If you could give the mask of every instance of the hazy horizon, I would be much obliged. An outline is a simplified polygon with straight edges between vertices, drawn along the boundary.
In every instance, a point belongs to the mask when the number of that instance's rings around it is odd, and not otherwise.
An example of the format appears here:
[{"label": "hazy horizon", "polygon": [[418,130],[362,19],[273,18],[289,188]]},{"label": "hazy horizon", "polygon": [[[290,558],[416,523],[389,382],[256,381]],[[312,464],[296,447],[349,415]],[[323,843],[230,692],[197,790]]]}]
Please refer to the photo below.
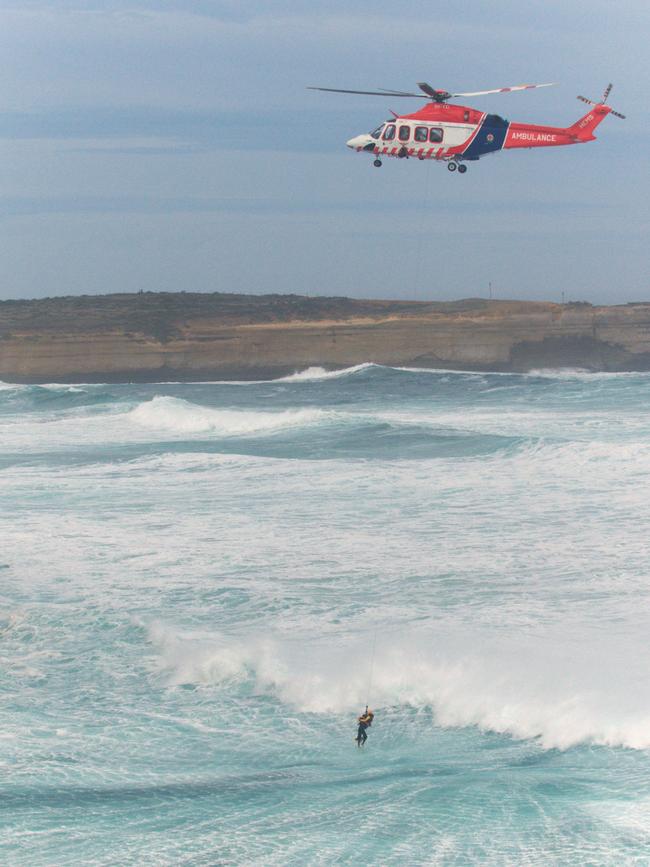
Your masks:
[{"label": "hazy horizon", "polygon": [[117,296],[160,295],[191,295],[195,294],[206,295],[214,294],[231,295],[249,295],[253,298],[269,295],[330,299],[345,299],[363,301],[379,301],[408,302],[416,304],[435,303],[439,304],[474,301],[551,304],[569,305],[613,306],[650,305],[650,297],[646,299],[641,298],[633,301],[593,302],[584,299],[566,297],[557,299],[552,297],[528,298],[514,295],[510,297],[500,297],[496,295],[471,295],[452,297],[425,298],[392,296],[388,294],[373,296],[369,295],[359,296],[344,293],[332,294],[323,293],[277,292],[230,292],[226,290],[153,290],[125,291],[117,290],[91,293],[75,293],[17,297],[0,297],[0,302],[32,302],[70,299],[75,298],[95,298]]}]

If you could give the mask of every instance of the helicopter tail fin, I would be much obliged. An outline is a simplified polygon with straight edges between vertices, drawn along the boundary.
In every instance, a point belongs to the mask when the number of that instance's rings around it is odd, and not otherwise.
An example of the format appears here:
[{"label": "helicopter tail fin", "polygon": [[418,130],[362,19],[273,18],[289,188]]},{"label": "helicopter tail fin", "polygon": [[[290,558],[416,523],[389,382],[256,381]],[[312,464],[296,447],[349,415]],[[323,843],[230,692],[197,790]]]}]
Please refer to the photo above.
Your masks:
[{"label": "helicopter tail fin", "polygon": [[585,142],[595,140],[594,130],[612,110],[608,105],[596,104],[589,112],[580,118],[571,126],[566,131],[580,142]]},{"label": "helicopter tail fin", "polygon": [[625,116],[611,109],[606,103],[612,88],[611,82],[605,90],[601,101],[597,103],[582,96],[578,96],[577,99],[591,106],[591,110],[577,121],[567,130],[576,140],[581,142],[594,140],[593,130],[600,124],[607,114],[611,114],[624,120]]}]

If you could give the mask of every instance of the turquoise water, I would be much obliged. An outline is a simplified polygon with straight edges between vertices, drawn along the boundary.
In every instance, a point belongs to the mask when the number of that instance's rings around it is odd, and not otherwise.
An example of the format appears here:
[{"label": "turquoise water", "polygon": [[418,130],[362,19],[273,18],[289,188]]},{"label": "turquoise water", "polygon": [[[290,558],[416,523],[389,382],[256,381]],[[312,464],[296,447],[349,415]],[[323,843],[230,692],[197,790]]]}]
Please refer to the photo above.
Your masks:
[{"label": "turquoise water", "polygon": [[[650,864],[650,558],[650,375],[539,372],[527,375],[468,374],[362,366],[334,374],[315,369],[276,382],[132,385],[0,386],[0,857],[4,865],[235,865],[244,864],[511,865]],[[355,718],[368,700],[376,715],[365,750],[355,748]]]}]

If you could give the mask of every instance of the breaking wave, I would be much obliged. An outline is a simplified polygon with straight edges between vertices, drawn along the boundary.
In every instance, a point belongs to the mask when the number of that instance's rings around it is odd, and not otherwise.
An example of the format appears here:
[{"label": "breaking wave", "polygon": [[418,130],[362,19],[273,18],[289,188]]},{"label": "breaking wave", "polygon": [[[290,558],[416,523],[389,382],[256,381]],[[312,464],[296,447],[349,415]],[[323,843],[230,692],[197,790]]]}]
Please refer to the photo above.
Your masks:
[{"label": "breaking wave", "polygon": [[332,370],[328,370],[322,367],[315,366],[302,370],[281,378],[274,381],[283,382],[292,382],[319,381],[329,379],[335,379],[367,371],[375,368],[382,369],[389,369],[386,367],[367,362],[341,369]]},{"label": "breaking wave", "polygon": [[179,398],[158,395],[151,400],[140,404],[128,413],[129,420],[143,427],[182,435],[201,433],[232,436],[278,431],[288,428],[305,426],[320,422],[330,417],[328,411],[317,409],[300,409],[275,412],[210,408],[197,405]]},{"label": "breaking wave", "polygon": [[[444,728],[473,727],[522,739],[536,739],[544,749],[566,749],[584,743],[640,749],[650,748],[650,690],[633,641],[622,645],[613,638],[597,644],[559,643],[560,633],[534,639],[505,640],[475,633],[462,635],[457,632],[444,636],[423,632],[406,636],[380,632],[372,682],[372,705],[390,719],[409,709],[431,709],[434,723]],[[335,650],[307,639],[301,646],[276,639],[234,639],[223,636],[192,636],[158,623],[149,626],[148,637],[158,653],[157,668],[169,686],[199,685],[270,693],[296,711],[320,714],[351,714],[367,700],[368,666],[350,666],[350,658],[367,660],[367,641],[352,640]],[[480,647],[480,651],[467,649],[469,644]]]}]

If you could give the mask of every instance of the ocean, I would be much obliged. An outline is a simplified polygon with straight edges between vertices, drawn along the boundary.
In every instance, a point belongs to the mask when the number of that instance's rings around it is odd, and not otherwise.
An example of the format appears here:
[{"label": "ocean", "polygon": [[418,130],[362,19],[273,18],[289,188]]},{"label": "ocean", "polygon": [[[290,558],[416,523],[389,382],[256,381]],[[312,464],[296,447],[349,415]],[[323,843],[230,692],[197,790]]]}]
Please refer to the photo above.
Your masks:
[{"label": "ocean", "polygon": [[[367,364],[332,373],[316,368],[270,382],[0,386],[0,860],[3,865],[529,865],[650,865],[650,557],[650,375],[536,371],[525,375],[398,369]],[[376,714],[365,748],[355,746],[356,719],[368,702]]]}]

